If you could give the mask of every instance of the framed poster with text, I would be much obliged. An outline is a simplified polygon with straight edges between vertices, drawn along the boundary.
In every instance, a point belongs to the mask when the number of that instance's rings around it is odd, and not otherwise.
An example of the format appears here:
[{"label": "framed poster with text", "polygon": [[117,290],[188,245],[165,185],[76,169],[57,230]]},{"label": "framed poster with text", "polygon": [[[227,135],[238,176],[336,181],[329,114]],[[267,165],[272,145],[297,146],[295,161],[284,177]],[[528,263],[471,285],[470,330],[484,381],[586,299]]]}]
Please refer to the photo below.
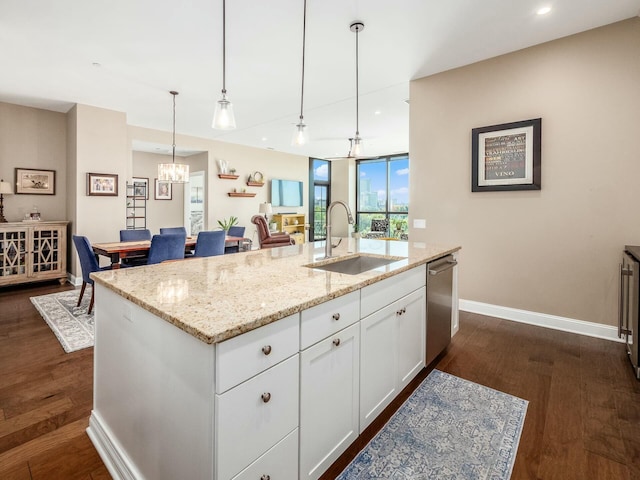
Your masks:
[{"label": "framed poster with text", "polygon": [[472,191],[539,190],[541,189],[541,118],[472,129]]}]

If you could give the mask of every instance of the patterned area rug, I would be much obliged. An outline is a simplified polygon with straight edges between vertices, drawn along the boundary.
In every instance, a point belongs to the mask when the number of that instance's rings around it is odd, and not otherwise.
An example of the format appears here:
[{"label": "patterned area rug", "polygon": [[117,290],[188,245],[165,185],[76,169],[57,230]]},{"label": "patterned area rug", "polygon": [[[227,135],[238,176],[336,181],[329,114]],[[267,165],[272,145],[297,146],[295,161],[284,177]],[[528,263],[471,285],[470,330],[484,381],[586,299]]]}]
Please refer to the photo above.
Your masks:
[{"label": "patterned area rug", "polygon": [[76,307],[79,294],[79,289],[46,295],[31,297],[31,301],[54,333],[67,353],[93,346],[94,342],[94,317],[93,312],[89,315],[87,313],[91,296],[91,286],[88,285],[80,306]]},{"label": "patterned area rug", "polygon": [[405,402],[382,429],[337,478],[341,480],[370,479],[408,479],[415,480],[438,479],[456,480],[479,479],[505,480],[510,478],[524,421],[528,403],[524,400],[442,372],[435,369]]}]

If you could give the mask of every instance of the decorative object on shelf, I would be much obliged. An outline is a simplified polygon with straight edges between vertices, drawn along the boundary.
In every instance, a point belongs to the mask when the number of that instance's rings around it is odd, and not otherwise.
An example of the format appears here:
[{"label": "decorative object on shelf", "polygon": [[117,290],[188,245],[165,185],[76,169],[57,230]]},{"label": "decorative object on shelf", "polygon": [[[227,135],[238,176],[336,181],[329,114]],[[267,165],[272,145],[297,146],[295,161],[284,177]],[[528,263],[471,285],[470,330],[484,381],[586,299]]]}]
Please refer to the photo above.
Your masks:
[{"label": "decorative object on shelf", "polygon": [[364,28],[364,24],[361,22],[355,22],[350,25],[350,30],[356,34],[356,45],[355,49],[356,55],[356,130],[355,135],[353,138],[353,147],[351,151],[354,157],[360,157],[363,153],[363,148],[362,141],[359,130],[359,47],[358,40],[359,34]]},{"label": "decorative object on shelf", "polygon": [[118,174],[87,173],[87,196],[118,196]]},{"label": "decorative object on shelf", "polygon": [[302,64],[301,87],[301,93],[300,110],[299,121],[296,125],[292,139],[292,145],[297,146],[302,146],[308,142],[308,126],[304,123],[303,112],[304,87],[305,59],[306,33],[306,24],[307,2],[308,1],[304,0],[303,13],[303,31],[302,54]]},{"label": "decorative object on shelf", "polygon": [[3,203],[3,199],[4,195],[9,195],[13,194],[12,185],[8,182],[4,182],[4,180],[0,180],[0,223],[8,223],[3,213],[4,208]]},{"label": "decorative object on shelf", "polygon": [[27,194],[50,195],[55,195],[55,170],[44,170],[21,168],[16,168],[15,171],[16,194]]},{"label": "decorative object on shelf", "polygon": [[215,160],[218,167],[219,173],[220,174],[226,174],[230,173],[229,170],[229,166],[228,161],[224,160],[225,159],[216,158]]},{"label": "decorative object on shelf", "polygon": [[257,186],[262,187],[264,184],[264,178],[262,173],[258,171],[257,171],[248,176],[247,185],[250,186]]},{"label": "decorative object on shelf", "polygon": [[222,17],[223,23],[222,27],[223,39],[222,45],[223,47],[222,56],[223,62],[222,69],[223,73],[222,90],[222,98],[217,102],[212,124],[212,128],[222,130],[231,130],[236,128],[236,124],[232,104],[226,97],[227,92],[226,89],[226,0],[223,0],[223,13]]},{"label": "decorative object on shelf", "polygon": [[256,195],[256,193],[238,192],[230,192],[229,191],[228,196],[233,197],[255,197]]},{"label": "decorative object on shelf", "polygon": [[147,200],[149,200],[149,178],[141,177],[133,177],[132,179],[133,189],[133,193],[132,191],[134,197],[139,198],[143,197]]},{"label": "decorative object on shelf", "polygon": [[527,120],[472,129],[472,192],[490,191],[535,190],[541,190],[541,118]]},{"label": "decorative object on shelf", "polygon": [[167,181],[173,183],[185,183],[189,181],[189,165],[187,164],[175,163],[175,159],[176,143],[175,139],[176,131],[175,123],[176,117],[176,97],[179,93],[176,91],[170,91],[173,101],[173,126],[172,149],[172,163],[164,163],[158,165],[158,180],[163,181]]},{"label": "decorative object on shelf", "polygon": [[35,205],[34,205],[31,212],[29,216],[31,221],[39,221],[41,220],[41,216],[37,206]]},{"label": "decorative object on shelf", "polygon": [[155,191],[154,200],[172,200],[172,182],[156,179],[155,180]]},{"label": "decorative object on shelf", "polygon": [[268,223],[268,215],[273,213],[272,212],[272,207],[271,203],[265,202],[264,203],[260,203],[259,208],[259,213],[264,214],[265,218],[266,219]]},{"label": "decorative object on shelf", "polygon": [[229,168],[229,174],[234,175],[236,175],[236,169],[234,168]]},{"label": "decorative object on shelf", "polygon": [[238,218],[234,216],[231,216],[227,219],[219,220],[217,221],[220,229],[225,230],[223,231],[228,232],[231,227],[237,225],[238,223]]}]

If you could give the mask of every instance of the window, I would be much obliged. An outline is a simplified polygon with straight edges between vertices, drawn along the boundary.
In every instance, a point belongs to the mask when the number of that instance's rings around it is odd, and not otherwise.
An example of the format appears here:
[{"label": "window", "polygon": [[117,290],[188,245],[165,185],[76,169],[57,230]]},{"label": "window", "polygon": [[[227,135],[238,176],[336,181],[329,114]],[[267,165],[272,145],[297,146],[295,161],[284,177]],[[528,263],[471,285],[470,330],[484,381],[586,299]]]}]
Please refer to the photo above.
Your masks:
[{"label": "window", "polygon": [[327,208],[330,202],[330,184],[331,173],[330,162],[326,160],[316,159],[310,159],[310,209],[309,216],[311,220],[310,222],[309,241],[326,240],[326,216]]},{"label": "window", "polygon": [[358,229],[364,238],[384,238],[389,237],[403,239],[407,239],[408,231],[409,183],[409,159],[408,154],[384,157],[374,159],[357,161],[357,219]]}]

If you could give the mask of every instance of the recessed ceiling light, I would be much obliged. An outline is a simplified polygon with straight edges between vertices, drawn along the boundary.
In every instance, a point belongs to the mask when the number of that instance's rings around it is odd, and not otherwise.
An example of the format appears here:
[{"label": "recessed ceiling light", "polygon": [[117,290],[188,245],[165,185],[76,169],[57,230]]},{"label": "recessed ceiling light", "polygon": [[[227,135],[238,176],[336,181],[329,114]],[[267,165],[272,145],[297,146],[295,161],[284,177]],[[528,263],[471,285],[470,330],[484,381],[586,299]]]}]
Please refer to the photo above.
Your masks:
[{"label": "recessed ceiling light", "polygon": [[95,67],[101,67],[101,64],[97,62],[92,62],[92,66]]},{"label": "recessed ceiling light", "polygon": [[266,141],[269,139],[266,137],[262,137],[261,139],[262,141]]},{"label": "recessed ceiling light", "polygon": [[381,111],[379,110],[377,110],[373,113],[376,115],[380,115],[381,113]]},{"label": "recessed ceiling light", "polygon": [[544,15],[550,12],[551,11],[551,7],[549,6],[545,6],[538,9],[537,12],[538,15]]}]

